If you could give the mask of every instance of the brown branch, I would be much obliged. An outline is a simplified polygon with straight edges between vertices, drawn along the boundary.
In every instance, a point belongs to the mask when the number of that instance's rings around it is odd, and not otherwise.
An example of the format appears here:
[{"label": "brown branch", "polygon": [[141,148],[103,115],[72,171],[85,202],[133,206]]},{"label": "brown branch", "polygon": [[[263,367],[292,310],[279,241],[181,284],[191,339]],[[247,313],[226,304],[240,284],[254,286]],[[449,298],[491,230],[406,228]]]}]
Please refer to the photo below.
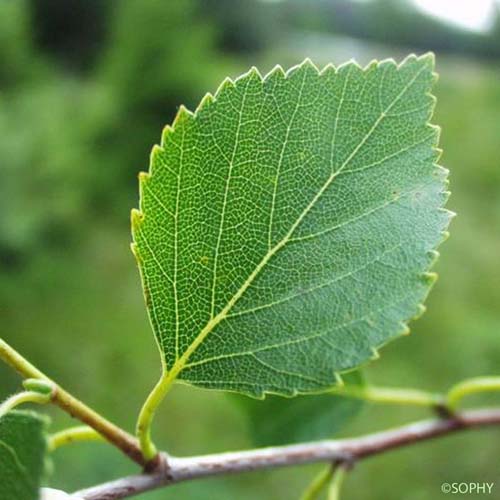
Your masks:
[{"label": "brown branch", "polygon": [[352,463],[367,457],[466,429],[500,425],[500,409],[482,409],[462,412],[446,418],[421,421],[390,430],[349,439],[327,440],[294,445],[274,447],[251,450],[182,458],[163,455],[163,466],[154,473],[130,476],[80,491],[76,494],[86,500],[116,500],[132,496],[146,491],[184,481],[198,479],[204,477],[318,462]]}]

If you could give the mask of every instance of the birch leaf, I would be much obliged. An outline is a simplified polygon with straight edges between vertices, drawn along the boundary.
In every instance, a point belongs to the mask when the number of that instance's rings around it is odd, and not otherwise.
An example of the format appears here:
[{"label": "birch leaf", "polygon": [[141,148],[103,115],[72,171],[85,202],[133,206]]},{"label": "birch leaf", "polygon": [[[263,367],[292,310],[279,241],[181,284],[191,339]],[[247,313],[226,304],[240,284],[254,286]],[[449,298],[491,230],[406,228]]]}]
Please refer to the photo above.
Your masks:
[{"label": "birch leaf", "polygon": [[446,200],[446,170],[436,165],[439,129],[429,124],[434,104],[430,91],[435,78],[432,54],[420,57],[410,56],[398,66],[391,60],[370,63],[364,70],[352,61],[337,68],[331,65],[320,71],[308,60],[285,73],[279,66],[263,78],[255,68],[234,81],[225,79],[214,96],[207,95],[193,114],[181,106],[173,125],[165,128],[160,145],[153,149],[149,173],[140,174],[140,209],[132,211],[133,249],[139,264],[148,311],[161,354],[167,383],[178,380],[201,387],[234,391],[257,397],[270,393],[285,395],[323,391],[336,384],[340,373],[357,368],[375,356],[379,346],[407,332],[407,321],[423,312],[422,304],[436,276],[429,273],[450,218],[449,213],[442,208]]}]

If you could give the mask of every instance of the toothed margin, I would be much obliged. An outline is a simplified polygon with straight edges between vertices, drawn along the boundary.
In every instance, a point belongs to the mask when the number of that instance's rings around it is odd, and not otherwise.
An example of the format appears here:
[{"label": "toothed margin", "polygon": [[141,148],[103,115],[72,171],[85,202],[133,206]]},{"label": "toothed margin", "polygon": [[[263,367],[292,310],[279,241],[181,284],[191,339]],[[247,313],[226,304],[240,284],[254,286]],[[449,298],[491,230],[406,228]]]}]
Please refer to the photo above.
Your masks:
[{"label": "toothed margin", "polygon": [[[260,72],[256,67],[252,67],[245,73],[239,76],[234,80],[227,76],[218,87],[214,95],[207,93],[202,99],[193,113],[183,105],[180,106],[176,115],[171,125],[166,125],[162,131],[160,145],[154,145],[151,151],[148,172],[140,172],[139,176],[140,190],[142,181],[147,179],[146,175],[152,176],[155,163],[154,160],[156,156],[164,151],[167,137],[171,134],[175,133],[175,129],[185,121],[192,119],[196,119],[199,113],[207,108],[217,100],[221,93],[234,89],[238,83],[248,78],[257,77],[262,85],[277,75],[286,79],[291,77],[294,73],[304,67],[308,67],[314,70],[320,77],[329,71],[337,72],[341,69],[348,66],[355,67],[361,72],[366,72],[376,67],[386,64],[391,64],[398,70],[409,61],[416,61],[428,59],[432,60],[432,66],[434,66],[434,54],[428,53],[418,57],[414,53],[408,56],[398,65],[394,59],[390,58],[379,61],[375,60],[370,61],[363,69],[353,58],[337,67],[330,62],[321,70],[314,64],[310,58],[307,58],[301,63],[291,67],[285,72],[281,66],[277,65],[263,77]],[[434,113],[433,112],[436,99],[431,93],[426,94],[433,99],[430,114]],[[139,210],[142,211],[142,195],[139,196]],[[437,74],[433,72],[434,80],[437,80]],[[439,127],[434,126],[439,130]]]},{"label": "toothed margin", "polygon": [[[153,173],[154,163],[154,158],[164,151],[167,136],[174,133],[177,127],[190,120],[196,120],[199,113],[208,108],[217,101],[218,97],[224,92],[234,90],[237,84],[248,78],[257,78],[263,84],[276,77],[287,79],[303,67],[308,67],[312,69],[321,77],[333,71],[335,75],[344,68],[351,67],[363,73],[385,65],[389,65],[400,71],[407,63],[425,61],[432,70],[432,87],[438,79],[438,74],[434,71],[435,63],[435,55],[431,52],[418,56],[411,53],[398,64],[393,58],[384,59],[379,61],[375,59],[371,61],[363,68],[356,60],[352,59],[337,66],[330,62],[320,70],[309,58],[285,71],[281,66],[277,65],[263,77],[255,66],[234,80],[228,77],[223,80],[214,94],[207,93],[200,102],[194,112],[189,111],[185,106],[181,105],[171,126],[165,126],[161,136],[161,146],[155,145],[151,153],[148,172],[140,172],[139,177],[139,187],[140,193],[139,204],[140,210],[133,209],[131,214],[133,242],[130,247],[139,264],[140,257],[135,240],[134,233],[140,226],[144,220],[142,191],[143,185]],[[450,193],[447,189],[449,182],[448,176],[449,170],[438,164],[442,151],[438,146],[441,133],[441,127],[431,123],[437,100],[430,90],[424,94],[431,100],[426,126],[436,132],[432,150],[435,154],[434,171],[443,184],[443,190],[437,193],[443,195],[442,204],[436,209],[448,216],[440,233],[442,238],[437,242],[434,248],[428,251],[432,257],[426,270],[418,276],[427,287],[421,303],[417,304],[414,314],[400,322],[401,329],[379,345],[371,347],[372,356],[365,362],[353,368],[332,372],[336,382],[332,387],[344,384],[342,375],[361,369],[371,361],[380,358],[379,350],[388,343],[402,336],[409,335],[410,331],[408,323],[419,318],[426,311],[425,301],[438,277],[437,273],[430,272],[439,256],[437,249],[449,236],[447,229],[455,213],[445,208]],[[284,391],[263,390],[257,393],[245,392],[249,396],[259,399],[265,399],[267,394],[291,397],[302,394],[312,394],[316,392]],[[162,364],[166,363],[161,349],[155,334],[161,356]],[[242,391],[222,389],[226,392],[232,392],[241,393]],[[175,382],[191,384],[178,378]],[[141,266],[139,266],[144,290],[144,283]],[[328,388],[317,393],[328,392]],[[210,388],[206,389],[221,390],[216,388]]]},{"label": "toothed margin", "polygon": [[[437,208],[438,211],[447,215],[447,220],[444,224],[440,233],[442,238],[437,242],[434,248],[428,251],[432,258],[428,265],[428,269],[420,275],[420,279],[427,284],[427,289],[421,303],[417,304],[415,313],[410,317],[400,321],[401,329],[385,341],[371,349],[373,354],[372,358],[358,368],[360,369],[373,360],[379,359],[381,356],[379,352],[386,344],[400,337],[409,335],[411,331],[408,324],[422,316],[426,310],[424,303],[438,278],[438,274],[430,271],[435,264],[440,255],[437,249],[449,236],[448,227],[452,219],[457,214],[445,208],[445,206],[451,194],[447,189],[449,182],[448,174],[449,170],[437,163],[439,160],[443,151],[438,146],[441,133],[441,127],[430,122],[434,114],[437,98],[430,92],[426,92],[426,96],[430,98],[431,102],[428,120],[426,126],[436,131],[436,135],[432,149],[436,156],[434,164],[434,171],[443,184],[443,189],[438,194],[443,195],[442,205]],[[398,71],[408,61],[423,61],[428,60],[432,69],[435,67],[435,58],[434,53],[430,52],[418,57],[413,54],[409,55],[396,67]],[[432,73],[433,80],[431,85],[434,85],[440,76],[433,70]],[[387,62],[396,64],[393,58],[380,62],[380,64]],[[367,69],[371,64],[370,62]]]}]

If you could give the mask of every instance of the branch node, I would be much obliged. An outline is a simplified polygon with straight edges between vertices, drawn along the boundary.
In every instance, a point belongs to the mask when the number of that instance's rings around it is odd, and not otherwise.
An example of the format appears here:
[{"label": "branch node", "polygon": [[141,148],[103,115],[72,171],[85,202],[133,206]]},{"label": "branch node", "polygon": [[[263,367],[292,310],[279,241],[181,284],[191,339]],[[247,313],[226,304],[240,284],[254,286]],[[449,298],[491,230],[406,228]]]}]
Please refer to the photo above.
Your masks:
[{"label": "branch node", "polygon": [[164,452],[160,452],[155,455],[155,457],[147,462],[144,467],[144,473],[157,475],[170,480],[170,467],[168,459],[168,454]]},{"label": "branch node", "polygon": [[333,461],[332,466],[335,468],[339,467],[347,471],[349,471],[353,469],[357,462],[357,458],[354,453],[347,451],[341,452],[339,456]]},{"label": "branch node", "polygon": [[433,409],[435,413],[439,418],[447,420],[450,419],[456,419],[457,416],[455,412],[443,401],[442,402],[436,403],[433,407]]}]

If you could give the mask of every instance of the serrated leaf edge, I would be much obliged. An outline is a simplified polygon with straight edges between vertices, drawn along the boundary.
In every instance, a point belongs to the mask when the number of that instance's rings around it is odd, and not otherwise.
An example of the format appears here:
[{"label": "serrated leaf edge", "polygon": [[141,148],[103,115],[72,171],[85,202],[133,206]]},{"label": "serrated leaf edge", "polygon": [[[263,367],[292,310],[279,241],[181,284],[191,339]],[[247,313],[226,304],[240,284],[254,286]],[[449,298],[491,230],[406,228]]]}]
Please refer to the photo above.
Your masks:
[{"label": "serrated leaf edge", "polygon": [[[285,72],[281,66],[277,65],[263,77],[255,66],[235,79],[225,78],[214,94],[206,93],[193,113],[181,104],[171,126],[165,126],[161,136],[161,145],[154,145],[151,154],[148,172],[139,172],[139,209],[131,209],[132,237],[145,218],[143,211],[143,185],[153,173],[155,155],[163,151],[167,136],[172,133],[185,121],[197,119],[198,114],[215,102],[222,92],[230,88],[234,88],[237,83],[248,78],[258,77],[262,85],[275,75],[287,79],[302,67],[311,67],[320,77],[330,71],[337,73],[346,66],[351,66],[364,73],[375,67],[390,63],[398,71],[410,61],[429,61],[431,68],[435,67],[435,55],[431,52],[418,56],[410,54],[398,64],[393,58],[371,61],[364,67],[360,66],[356,60],[352,59],[338,66],[328,63],[321,71],[308,57],[301,63],[292,67]],[[432,257],[427,268],[419,277],[428,288],[412,316],[400,322],[400,330],[384,342],[371,348],[372,356],[365,362],[351,369],[332,372],[336,381],[334,385],[344,385],[342,375],[361,369],[373,360],[380,358],[380,349],[390,342],[410,333],[409,322],[419,318],[426,310],[424,303],[438,277],[437,273],[431,271],[440,255],[437,249],[449,236],[447,228],[455,213],[445,208],[450,192],[445,189],[439,192],[443,197],[442,204],[437,210],[447,215],[448,219],[441,233],[441,237],[434,249],[427,251]],[[165,383],[169,384],[175,381],[191,385],[187,382],[177,378],[196,348],[225,316],[213,324],[214,317],[209,321],[182,355],[168,371],[163,350],[156,334],[154,335],[159,351],[164,374],[169,374]],[[448,170],[437,163],[443,151],[438,147],[441,128],[431,122],[437,100],[430,91],[425,94],[431,101],[428,120],[425,125],[437,132],[432,149],[436,156],[434,164],[435,171],[441,175],[444,186],[448,187]],[[266,394],[293,397],[302,394],[312,394],[326,392],[328,388],[323,390],[302,392],[296,389],[285,393],[269,390],[262,390],[260,394],[246,394],[257,399],[264,399]],[[138,263],[145,300],[148,304],[148,294],[140,262],[141,258],[135,240],[131,244],[131,249]],[[265,257],[245,282],[245,283],[264,266],[260,266]],[[217,314],[216,318],[225,311],[231,301]],[[431,71],[435,83],[438,77],[437,72]],[[224,389],[225,392],[241,393],[241,391]],[[176,369],[176,363],[185,358],[184,362]],[[268,252],[269,258],[273,255]]]}]

